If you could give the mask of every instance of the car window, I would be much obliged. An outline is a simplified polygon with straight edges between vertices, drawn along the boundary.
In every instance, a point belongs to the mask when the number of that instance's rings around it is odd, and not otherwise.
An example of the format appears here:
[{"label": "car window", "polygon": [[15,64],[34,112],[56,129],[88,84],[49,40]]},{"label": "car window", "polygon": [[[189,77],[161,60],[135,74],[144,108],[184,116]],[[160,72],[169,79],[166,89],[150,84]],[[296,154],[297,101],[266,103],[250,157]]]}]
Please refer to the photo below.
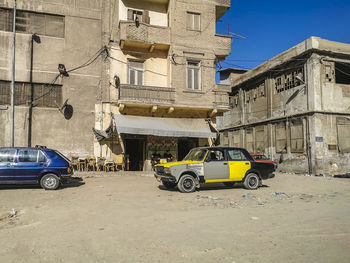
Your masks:
[{"label": "car window", "polygon": [[44,162],[48,161],[47,160],[45,155],[40,151],[39,152],[38,157],[38,161],[39,163]]},{"label": "car window", "polygon": [[18,161],[21,162],[37,162],[38,156],[38,150],[22,149],[24,150],[20,150],[18,156]]},{"label": "car window", "polygon": [[186,156],[183,160],[200,161],[202,161],[204,158],[207,151],[206,149],[192,149]]},{"label": "car window", "polygon": [[268,160],[268,158],[264,155],[255,155],[254,158],[256,160]]},{"label": "car window", "polygon": [[246,161],[247,159],[243,152],[241,150],[237,149],[230,149],[232,150],[228,150],[228,156],[230,161]]},{"label": "car window", "polygon": [[15,153],[16,153],[16,149],[0,149],[0,162],[12,162],[14,161]]},{"label": "car window", "polygon": [[207,159],[209,161],[223,161],[225,160],[224,153],[222,150],[210,150],[207,156],[208,156]]}]

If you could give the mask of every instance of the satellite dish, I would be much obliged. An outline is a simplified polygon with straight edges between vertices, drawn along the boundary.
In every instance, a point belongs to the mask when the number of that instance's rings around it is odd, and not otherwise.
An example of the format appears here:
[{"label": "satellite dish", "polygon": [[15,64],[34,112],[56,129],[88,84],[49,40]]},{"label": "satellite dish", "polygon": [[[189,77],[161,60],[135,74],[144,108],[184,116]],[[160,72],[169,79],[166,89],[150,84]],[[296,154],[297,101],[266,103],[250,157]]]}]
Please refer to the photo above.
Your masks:
[{"label": "satellite dish", "polygon": [[69,104],[68,105],[68,100],[70,99],[67,99],[62,106],[61,106],[59,110],[64,116],[66,120],[68,120],[72,118],[74,111],[73,106]]}]

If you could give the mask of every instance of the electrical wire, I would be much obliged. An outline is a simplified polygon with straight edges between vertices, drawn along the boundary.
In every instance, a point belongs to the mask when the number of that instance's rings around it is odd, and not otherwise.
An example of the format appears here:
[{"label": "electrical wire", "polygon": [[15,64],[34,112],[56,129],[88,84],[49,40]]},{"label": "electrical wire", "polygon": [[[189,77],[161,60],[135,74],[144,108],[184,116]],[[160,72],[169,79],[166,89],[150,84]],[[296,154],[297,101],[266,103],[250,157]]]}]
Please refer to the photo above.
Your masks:
[{"label": "electrical wire", "polygon": [[337,67],[334,68],[345,75],[350,76],[350,74],[341,70]]}]

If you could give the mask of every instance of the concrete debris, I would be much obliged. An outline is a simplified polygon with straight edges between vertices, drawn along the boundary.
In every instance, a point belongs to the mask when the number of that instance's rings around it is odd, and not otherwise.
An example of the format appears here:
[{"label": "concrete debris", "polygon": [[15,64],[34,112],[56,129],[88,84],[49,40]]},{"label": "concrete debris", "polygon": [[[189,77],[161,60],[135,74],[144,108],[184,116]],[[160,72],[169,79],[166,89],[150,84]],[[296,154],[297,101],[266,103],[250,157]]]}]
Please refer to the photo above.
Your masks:
[{"label": "concrete debris", "polygon": [[13,208],[12,209],[10,212],[9,217],[13,217],[17,215],[17,210]]}]

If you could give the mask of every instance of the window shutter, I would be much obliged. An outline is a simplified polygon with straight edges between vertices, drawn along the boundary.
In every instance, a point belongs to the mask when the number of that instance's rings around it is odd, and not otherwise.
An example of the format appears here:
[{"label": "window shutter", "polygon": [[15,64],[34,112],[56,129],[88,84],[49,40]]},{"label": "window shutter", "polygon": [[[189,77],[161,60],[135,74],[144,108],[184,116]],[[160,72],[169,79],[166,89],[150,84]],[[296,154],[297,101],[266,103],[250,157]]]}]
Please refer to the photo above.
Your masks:
[{"label": "window shutter", "polygon": [[129,77],[129,81],[131,85],[135,85],[136,84],[135,81],[135,71],[132,69],[130,69],[129,72],[130,76]]},{"label": "window shutter", "polygon": [[199,69],[193,69],[194,75],[194,90],[198,90],[200,89],[199,84],[200,84],[199,77]]},{"label": "window shutter", "polygon": [[187,77],[188,89],[193,89],[192,82],[192,74],[193,70],[191,69],[187,69]]},{"label": "window shutter", "polygon": [[194,24],[193,29],[196,30],[200,30],[200,15],[198,14],[193,14],[194,18]]},{"label": "window shutter", "polygon": [[143,85],[143,71],[137,71],[137,85]]},{"label": "window shutter", "polygon": [[143,13],[142,20],[144,23],[149,24],[150,22],[149,11],[145,10]]},{"label": "window shutter", "polygon": [[192,29],[193,27],[193,23],[192,16],[194,16],[190,13],[187,13],[186,18],[187,22],[186,20],[187,29]]},{"label": "window shutter", "polygon": [[133,10],[132,9],[128,9],[127,18],[129,20],[134,20],[133,14]]}]

